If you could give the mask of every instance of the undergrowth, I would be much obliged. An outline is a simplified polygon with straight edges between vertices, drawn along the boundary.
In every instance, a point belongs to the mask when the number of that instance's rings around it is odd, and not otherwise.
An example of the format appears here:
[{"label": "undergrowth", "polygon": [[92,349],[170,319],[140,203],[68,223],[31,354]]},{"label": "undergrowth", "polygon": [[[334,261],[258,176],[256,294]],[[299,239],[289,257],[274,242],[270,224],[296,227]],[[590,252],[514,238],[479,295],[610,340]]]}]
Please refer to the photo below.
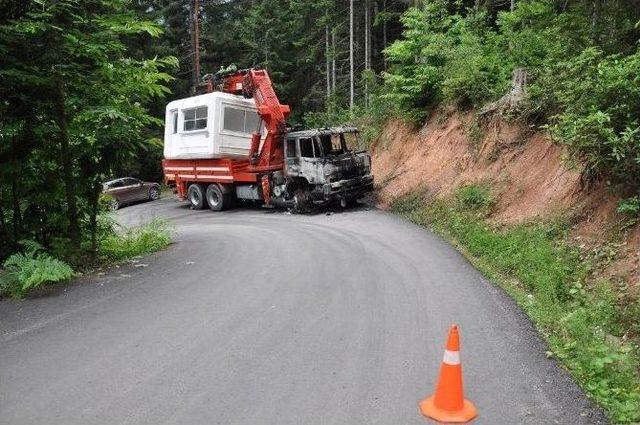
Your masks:
[{"label": "undergrowth", "polygon": [[393,210],[417,224],[430,227],[459,246],[462,252],[484,273],[503,287],[529,315],[547,341],[551,350],[576,379],[585,391],[599,403],[616,423],[631,423],[640,421],[640,360],[638,348],[638,312],[640,307],[637,301],[632,305],[621,306],[609,283],[604,281],[593,281],[590,275],[598,260],[585,261],[584,253],[566,242],[566,227],[559,223],[535,223],[504,228],[492,225],[486,218],[490,211],[492,200],[490,188],[473,185],[460,188],[453,197],[426,202],[420,192],[397,199],[392,206]]},{"label": "undergrowth", "polygon": [[[141,255],[159,251],[171,244],[172,240],[172,232],[166,220],[155,219],[140,227],[118,229],[118,225],[106,214],[99,217],[97,248],[97,252],[92,260],[86,258],[87,264],[81,264],[75,255],[69,255],[67,259],[79,270],[89,270],[93,267],[107,265]],[[30,292],[43,285],[64,281],[72,278],[77,274],[70,264],[56,257],[64,258],[59,254],[66,251],[58,249],[50,250],[57,255],[46,252],[45,248],[35,241],[22,241],[22,251],[14,254],[7,258],[0,269],[0,296],[11,296],[15,298],[23,298]]]},{"label": "undergrowth", "polygon": [[72,268],[66,263],[46,253],[41,245],[33,241],[26,240],[21,242],[24,251],[16,253],[7,258],[2,265],[3,269],[0,272],[0,295],[4,294],[8,294],[17,298],[22,298],[30,291],[44,284],[57,282],[69,279],[75,274]]}]

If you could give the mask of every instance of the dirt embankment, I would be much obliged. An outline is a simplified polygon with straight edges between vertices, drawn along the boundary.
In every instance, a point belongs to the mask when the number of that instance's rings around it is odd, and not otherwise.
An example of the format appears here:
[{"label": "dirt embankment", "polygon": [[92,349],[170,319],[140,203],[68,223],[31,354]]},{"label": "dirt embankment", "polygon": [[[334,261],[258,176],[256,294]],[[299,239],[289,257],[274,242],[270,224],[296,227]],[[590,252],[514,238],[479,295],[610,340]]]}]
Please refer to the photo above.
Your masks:
[{"label": "dirt embankment", "polygon": [[551,142],[546,134],[496,119],[478,125],[472,113],[463,114],[455,112],[437,111],[422,128],[415,128],[398,121],[389,122],[372,150],[374,175],[380,188],[379,193],[380,204],[384,207],[397,197],[420,188],[425,188],[434,196],[446,196],[465,184],[477,183],[490,185],[495,195],[495,202],[490,219],[498,223],[511,225],[536,220],[558,217],[569,217],[572,224],[571,236],[578,245],[597,250],[607,247],[615,252],[608,267],[600,272],[608,277],[620,278],[640,292],[640,226],[625,229],[621,224],[625,219],[615,211],[619,195],[605,182],[589,185],[584,183],[581,165],[570,161],[565,148]]}]

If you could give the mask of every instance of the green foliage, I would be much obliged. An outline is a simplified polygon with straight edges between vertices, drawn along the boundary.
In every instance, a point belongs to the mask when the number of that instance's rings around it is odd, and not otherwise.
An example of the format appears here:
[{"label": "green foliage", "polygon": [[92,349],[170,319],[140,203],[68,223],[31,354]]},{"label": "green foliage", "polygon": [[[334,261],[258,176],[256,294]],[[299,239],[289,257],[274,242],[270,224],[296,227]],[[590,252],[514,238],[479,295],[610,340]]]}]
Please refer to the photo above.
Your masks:
[{"label": "green foliage", "polygon": [[640,215],[640,196],[635,196],[630,198],[624,199],[618,202],[617,211],[622,214],[628,214],[626,215],[636,216]]},{"label": "green foliage", "polygon": [[123,229],[122,231],[112,232],[108,231],[101,235],[98,242],[98,248],[99,256],[103,261],[112,262],[120,261],[140,255],[146,254],[158,251],[163,249],[170,245],[172,241],[172,233],[168,224],[165,220],[155,219],[144,225],[139,227]]},{"label": "green foliage", "polygon": [[528,96],[518,112],[523,116],[548,124],[552,134],[557,140],[568,145],[574,154],[586,163],[589,168],[618,182],[637,188],[640,184],[640,57],[637,46],[640,33],[636,24],[640,18],[640,9],[632,2],[620,2],[603,8],[588,2],[566,2],[561,9],[556,2],[548,0],[520,1],[514,11],[466,10],[460,3],[435,0],[409,9],[401,18],[404,29],[403,36],[384,51],[390,66],[383,75],[385,83],[380,95],[398,106],[406,117],[416,120],[424,119],[431,107],[440,102],[453,103],[463,107],[480,107],[501,97],[508,92],[512,71],[518,67],[527,71],[526,89]]},{"label": "green foliage", "polygon": [[632,316],[638,304],[620,306],[616,297],[607,282],[590,282],[589,277],[593,261],[586,259],[580,251],[564,242],[563,230],[554,225],[532,224],[503,228],[494,227],[468,207],[472,205],[486,205],[486,192],[467,188],[462,189],[451,199],[438,199],[426,205],[423,196],[416,193],[397,199],[392,206],[393,210],[419,224],[428,226],[457,243],[468,257],[486,274],[504,287],[529,315],[548,341],[553,352],[568,369],[586,391],[606,409],[615,423],[632,423],[640,420],[640,387],[637,318]]},{"label": "green foliage", "polygon": [[640,188],[640,52],[624,57],[617,55],[605,56],[601,50],[589,47],[577,56],[561,64],[564,70],[557,86],[557,100],[563,111],[553,119],[551,129],[553,135],[560,141],[567,144],[590,165],[601,172],[605,172],[616,180]]},{"label": "green foliage", "polygon": [[68,264],[53,257],[44,252],[42,246],[36,242],[32,241],[21,241],[24,251],[13,254],[6,259],[3,264],[4,270],[0,271],[0,295],[7,294],[20,298],[24,296],[30,291],[44,284],[58,282],[69,279],[74,276],[74,271]]},{"label": "green foliage", "polygon": [[489,186],[471,184],[464,186],[457,191],[455,195],[457,202],[461,208],[476,211],[480,210],[483,211],[488,211],[494,201]]},{"label": "green foliage", "polygon": [[[0,17],[0,51],[4,59],[0,69],[0,198],[0,259],[15,250],[18,240],[27,238],[37,240],[47,247],[62,246],[60,238],[67,238],[72,242],[65,245],[76,255],[82,248],[81,241],[95,238],[97,206],[102,181],[121,172],[124,165],[141,157],[154,157],[147,152],[159,150],[157,139],[152,132],[162,123],[149,113],[149,104],[168,93],[168,84],[174,79],[166,72],[175,68],[178,60],[170,56],[134,56],[126,43],[134,44],[133,39],[155,39],[163,32],[160,26],[132,12],[133,0],[41,0],[24,3],[23,7],[10,9]],[[82,232],[90,236],[83,239]]]}]

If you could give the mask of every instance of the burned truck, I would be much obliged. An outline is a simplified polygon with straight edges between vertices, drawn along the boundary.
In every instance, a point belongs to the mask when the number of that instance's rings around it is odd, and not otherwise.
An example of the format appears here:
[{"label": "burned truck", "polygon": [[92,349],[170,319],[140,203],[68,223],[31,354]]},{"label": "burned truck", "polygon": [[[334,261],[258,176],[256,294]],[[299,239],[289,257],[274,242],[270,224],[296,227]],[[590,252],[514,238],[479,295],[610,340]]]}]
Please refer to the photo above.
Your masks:
[{"label": "burned truck", "polygon": [[311,204],[321,204],[340,202],[342,206],[352,203],[373,189],[373,177],[371,173],[371,159],[369,153],[360,147],[358,130],[353,127],[336,127],[289,132],[285,139],[285,169],[289,187],[284,187],[292,196],[296,208],[302,209]]}]

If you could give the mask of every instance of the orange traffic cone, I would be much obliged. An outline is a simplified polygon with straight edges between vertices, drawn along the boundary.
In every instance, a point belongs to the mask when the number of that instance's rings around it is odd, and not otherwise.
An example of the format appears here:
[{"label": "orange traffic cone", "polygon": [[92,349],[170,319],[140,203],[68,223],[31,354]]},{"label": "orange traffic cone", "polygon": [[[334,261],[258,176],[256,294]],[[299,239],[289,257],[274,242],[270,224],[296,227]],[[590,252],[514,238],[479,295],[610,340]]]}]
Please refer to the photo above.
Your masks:
[{"label": "orange traffic cone", "polygon": [[469,401],[464,399],[462,377],[462,370],[459,353],[460,347],[459,334],[457,325],[453,325],[450,330],[443,359],[441,366],[439,379],[436,388],[435,394],[421,401],[419,405],[422,414],[441,422],[447,422],[461,423],[469,421],[477,416],[477,411],[474,405]]}]

